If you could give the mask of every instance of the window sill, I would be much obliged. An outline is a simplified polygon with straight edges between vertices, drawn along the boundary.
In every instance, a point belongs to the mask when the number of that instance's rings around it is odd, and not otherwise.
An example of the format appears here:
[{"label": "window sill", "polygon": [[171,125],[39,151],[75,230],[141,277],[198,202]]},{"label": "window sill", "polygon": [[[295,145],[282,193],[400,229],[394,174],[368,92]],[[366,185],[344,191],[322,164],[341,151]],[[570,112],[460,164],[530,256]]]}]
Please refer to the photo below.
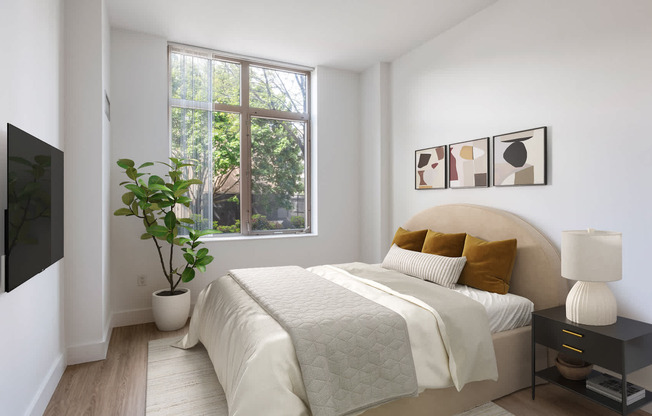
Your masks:
[{"label": "window sill", "polygon": [[250,235],[246,236],[240,235],[229,236],[215,237],[206,237],[200,238],[200,241],[205,242],[218,242],[241,241],[264,240],[275,239],[298,238],[307,238],[316,237],[319,235],[316,233],[297,233],[295,234],[282,234],[260,235]]}]

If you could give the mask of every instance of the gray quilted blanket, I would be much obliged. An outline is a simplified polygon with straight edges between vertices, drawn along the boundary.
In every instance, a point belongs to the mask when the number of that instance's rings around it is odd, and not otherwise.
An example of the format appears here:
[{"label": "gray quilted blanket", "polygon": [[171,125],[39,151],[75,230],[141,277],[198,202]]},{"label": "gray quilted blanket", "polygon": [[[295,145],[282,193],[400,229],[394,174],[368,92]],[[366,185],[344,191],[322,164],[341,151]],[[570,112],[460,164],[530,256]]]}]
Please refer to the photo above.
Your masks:
[{"label": "gray quilted blanket", "polygon": [[229,274],[253,298],[290,334],[301,370],[311,411],[314,416],[351,414],[402,397],[417,395],[417,383],[406,324],[403,318],[395,312],[297,266],[279,267],[230,270]]}]

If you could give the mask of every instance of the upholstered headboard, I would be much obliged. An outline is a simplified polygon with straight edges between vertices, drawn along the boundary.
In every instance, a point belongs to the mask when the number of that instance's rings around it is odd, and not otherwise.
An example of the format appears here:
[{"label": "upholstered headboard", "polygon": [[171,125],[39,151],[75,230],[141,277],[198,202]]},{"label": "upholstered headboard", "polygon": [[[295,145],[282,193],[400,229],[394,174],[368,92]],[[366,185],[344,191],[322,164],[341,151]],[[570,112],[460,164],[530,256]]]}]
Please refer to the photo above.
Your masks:
[{"label": "upholstered headboard", "polygon": [[418,213],[408,220],[403,227],[408,230],[429,229],[445,233],[458,233],[463,232],[490,241],[517,238],[517,255],[510,284],[510,292],[531,299],[536,310],[562,305],[568,292],[568,281],[560,276],[560,256],[554,246],[535,228],[513,214],[498,209],[475,205],[459,204],[432,207]]}]

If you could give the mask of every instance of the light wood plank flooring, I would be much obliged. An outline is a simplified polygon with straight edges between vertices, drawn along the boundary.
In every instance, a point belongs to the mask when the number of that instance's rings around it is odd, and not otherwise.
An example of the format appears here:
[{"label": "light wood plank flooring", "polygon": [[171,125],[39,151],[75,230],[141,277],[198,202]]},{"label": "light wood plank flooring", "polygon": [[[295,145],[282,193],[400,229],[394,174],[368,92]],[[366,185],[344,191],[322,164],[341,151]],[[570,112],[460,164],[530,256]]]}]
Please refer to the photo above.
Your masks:
[{"label": "light wood plank flooring", "polygon": [[[44,414],[48,416],[68,415],[73,416],[83,415],[88,416],[100,415],[115,416],[144,416],[145,409],[147,354],[147,344],[150,340],[184,335],[187,331],[187,327],[175,332],[161,332],[157,330],[154,323],[115,328],[113,331],[106,360],[70,366],[66,369],[52,398]],[[526,389],[497,400],[498,404],[517,416],[614,416],[615,413],[553,385],[537,386],[536,400],[532,402],[530,390]],[[648,416],[650,414],[639,410],[631,415],[640,416]]]},{"label": "light wood plank flooring", "polygon": [[181,336],[187,332],[187,326],[178,331],[166,332],[159,332],[153,323],[114,328],[105,360],[68,366],[63,375],[44,414],[49,416],[62,415],[77,416],[81,415],[88,416],[102,415],[111,416],[140,416],[145,414],[146,379],[148,342],[154,339]]}]

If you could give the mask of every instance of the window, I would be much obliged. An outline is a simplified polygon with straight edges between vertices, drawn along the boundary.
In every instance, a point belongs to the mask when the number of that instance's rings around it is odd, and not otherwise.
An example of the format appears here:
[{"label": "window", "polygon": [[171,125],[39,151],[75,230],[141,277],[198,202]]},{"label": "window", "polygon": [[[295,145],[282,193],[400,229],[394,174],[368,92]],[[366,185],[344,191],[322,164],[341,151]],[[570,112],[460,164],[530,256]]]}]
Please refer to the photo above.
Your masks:
[{"label": "window", "polygon": [[223,234],[237,234],[248,235],[310,232],[310,71],[225,56],[199,49],[172,45],[169,48],[169,99],[171,152],[174,157],[195,160],[194,175],[203,181],[203,185],[193,185],[190,195],[195,203],[188,208],[182,206],[179,213],[192,218],[197,229],[217,229]]}]

